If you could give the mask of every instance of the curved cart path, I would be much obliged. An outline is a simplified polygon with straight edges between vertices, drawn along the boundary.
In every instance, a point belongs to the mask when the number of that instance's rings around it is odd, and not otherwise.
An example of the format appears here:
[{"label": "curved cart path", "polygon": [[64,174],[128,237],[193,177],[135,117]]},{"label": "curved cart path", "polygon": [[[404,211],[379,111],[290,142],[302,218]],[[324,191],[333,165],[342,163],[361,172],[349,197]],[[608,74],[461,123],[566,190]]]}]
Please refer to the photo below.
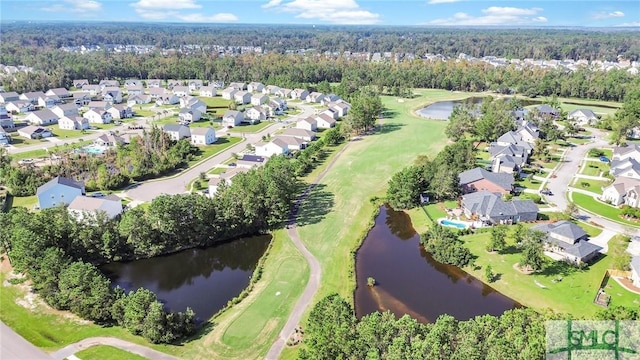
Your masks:
[{"label": "curved cart path", "polygon": [[52,359],[62,360],[80,351],[96,345],[106,345],[115,347],[153,360],[177,360],[178,358],[152,349],[147,347],[119,339],[110,337],[91,337],[69,345],[51,354]]},{"label": "curved cart path", "polygon": [[348,142],[343,149],[340,150],[327,166],[296,201],[288,223],[288,235],[291,239],[296,247],[305,258],[309,265],[310,269],[310,278],[304,291],[294,306],[288,319],[276,340],[268,352],[265,358],[271,360],[277,360],[285,346],[288,339],[298,325],[301,319],[303,314],[310,304],[319,288],[321,276],[321,267],[319,262],[309,251],[300,239],[296,224],[300,205],[320,182],[332,167],[340,156],[349,146],[351,142]]}]

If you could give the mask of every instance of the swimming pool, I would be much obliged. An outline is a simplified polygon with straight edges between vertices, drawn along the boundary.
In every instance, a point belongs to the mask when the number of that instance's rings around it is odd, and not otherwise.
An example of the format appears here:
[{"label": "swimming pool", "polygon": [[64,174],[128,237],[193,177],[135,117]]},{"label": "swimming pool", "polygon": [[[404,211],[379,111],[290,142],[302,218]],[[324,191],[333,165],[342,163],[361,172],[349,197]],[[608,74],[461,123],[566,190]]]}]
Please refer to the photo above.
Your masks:
[{"label": "swimming pool", "polygon": [[93,154],[103,154],[106,150],[106,148],[100,146],[90,145],[91,146],[86,146],[81,148],[80,151],[84,153]]},{"label": "swimming pool", "polygon": [[440,225],[460,229],[465,229],[469,226],[466,223],[458,221],[446,219],[439,219],[438,222]]}]

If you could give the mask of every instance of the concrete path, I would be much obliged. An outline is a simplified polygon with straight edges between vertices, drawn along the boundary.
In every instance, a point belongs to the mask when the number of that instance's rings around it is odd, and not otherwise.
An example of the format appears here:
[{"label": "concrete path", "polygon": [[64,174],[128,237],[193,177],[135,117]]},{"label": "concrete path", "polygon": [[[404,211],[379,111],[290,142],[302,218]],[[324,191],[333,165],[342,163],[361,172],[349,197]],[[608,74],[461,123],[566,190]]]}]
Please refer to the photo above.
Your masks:
[{"label": "concrete path", "polygon": [[601,253],[607,253],[608,249],[608,242],[611,238],[617,234],[615,231],[606,228],[604,229],[603,229],[602,233],[595,237],[593,237],[589,239],[589,243],[591,243],[602,247]]},{"label": "concrete path", "polygon": [[577,178],[587,179],[605,181],[610,181],[611,179],[605,177],[599,176],[595,176],[587,175],[576,173],[574,176]]},{"label": "concrete path", "polygon": [[296,223],[298,212],[301,204],[308,196],[311,192],[320,182],[335,163],[340,156],[349,146],[350,141],[336,155],[323,171],[297,200],[288,225],[288,234],[296,247],[302,254],[310,265],[310,278],[303,293],[296,303],[287,321],[276,340],[268,352],[265,358],[269,360],[277,360],[285,346],[287,340],[299,324],[302,316],[311,303],[320,285],[321,273],[321,267],[318,261],[308,250],[300,239],[299,236]]},{"label": "concrete path", "polygon": [[147,347],[143,346],[119,339],[110,337],[91,337],[67,346],[66,347],[51,354],[52,359],[62,360],[80,351],[96,345],[108,345],[154,360],[177,360],[178,358],[172,356],[152,349]]},{"label": "concrete path", "polygon": [[0,323],[0,358],[4,360],[50,360],[53,358],[29,342],[1,321]]}]

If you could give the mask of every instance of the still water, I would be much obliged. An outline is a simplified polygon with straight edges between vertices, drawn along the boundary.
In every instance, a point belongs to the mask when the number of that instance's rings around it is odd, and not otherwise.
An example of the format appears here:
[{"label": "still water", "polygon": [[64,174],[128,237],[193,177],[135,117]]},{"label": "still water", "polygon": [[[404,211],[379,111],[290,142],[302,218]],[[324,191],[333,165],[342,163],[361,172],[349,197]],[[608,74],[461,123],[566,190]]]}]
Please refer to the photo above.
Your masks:
[{"label": "still water", "polygon": [[113,285],[118,285],[128,291],[144,287],[154,292],[165,307],[173,311],[185,311],[186,307],[191,307],[199,320],[207,320],[246,287],[259,259],[264,253],[272,236],[257,236],[234,240],[230,242],[207,248],[196,248],[169,255],[129,262],[113,263],[102,266],[102,270],[112,281]]},{"label": "still water", "polygon": [[[470,97],[462,100],[450,101],[444,101],[436,102],[424,108],[417,110],[416,113],[420,116],[431,119],[438,120],[448,120],[453,110],[456,105],[466,104],[479,106],[483,102],[483,97]],[[527,106],[540,104],[542,101],[534,100],[530,100],[518,99],[522,107],[523,106]]]},{"label": "still water", "polygon": [[[434,322],[441,314],[449,314],[460,320],[465,320],[482,314],[500,315],[505,311],[520,306],[517,302],[503,295],[456,267],[437,262],[422,247],[419,242],[419,236],[413,228],[409,217],[404,212],[396,212],[387,207],[382,207],[373,227],[368,234],[357,254],[356,261],[357,288],[355,292],[355,309],[358,317],[377,311],[391,310],[397,316],[408,314],[422,322]],[[367,286],[367,277],[374,277],[377,283],[373,288]]]}]

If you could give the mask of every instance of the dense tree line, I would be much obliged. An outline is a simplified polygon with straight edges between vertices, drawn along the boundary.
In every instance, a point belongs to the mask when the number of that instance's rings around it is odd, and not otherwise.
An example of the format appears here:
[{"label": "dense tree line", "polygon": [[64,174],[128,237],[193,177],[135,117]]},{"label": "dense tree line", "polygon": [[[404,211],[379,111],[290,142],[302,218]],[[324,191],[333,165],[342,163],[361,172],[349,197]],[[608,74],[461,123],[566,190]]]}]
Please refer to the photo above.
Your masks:
[{"label": "dense tree line", "polygon": [[[531,309],[523,308],[510,310],[499,316],[483,315],[464,321],[459,321],[448,315],[442,315],[434,323],[423,324],[406,315],[398,319],[389,311],[382,313],[376,312],[357,319],[350,304],[334,293],[322,299],[315,305],[310,314],[305,333],[306,348],[301,351],[299,358],[317,360],[332,359],[500,359],[537,360],[545,357],[545,321],[566,319],[566,316],[547,313],[539,313]],[[594,318],[602,320],[638,320],[640,315],[637,309],[621,307],[611,307],[598,313]]]},{"label": "dense tree line", "polygon": [[439,152],[433,160],[429,160],[427,156],[420,156],[414,164],[393,175],[389,183],[386,195],[386,200],[395,210],[410,209],[418,205],[420,200],[419,195],[425,193],[438,200],[453,199],[459,195],[459,188],[458,173],[474,168],[476,161],[473,144],[465,139],[449,145]]},{"label": "dense tree line", "polygon": [[485,63],[474,63],[466,61],[429,61],[417,60],[398,63],[382,63],[354,61],[343,58],[334,59],[319,55],[245,54],[233,57],[199,53],[187,55],[177,54],[164,55],[157,53],[138,55],[129,53],[117,54],[98,52],[86,54],[68,53],[60,50],[35,47],[15,46],[3,41],[0,45],[0,63],[31,66],[45,73],[20,73],[14,78],[6,77],[1,81],[5,90],[18,92],[44,90],[55,87],[71,87],[73,79],[86,78],[95,83],[105,78],[114,79],[138,78],[222,80],[226,83],[233,81],[257,81],[289,88],[304,87],[314,90],[326,87],[327,82],[340,84],[329,89],[345,98],[362,87],[373,86],[390,94],[398,95],[405,94],[412,88],[436,88],[460,91],[494,91],[504,93],[515,92],[529,96],[558,96],[620,101],[624,98],[627,89],[640,83],[640,77],[628,74],[625,70],[597,71],[582,69],[571,72],[560,69],[527,68],[519,69],[514,66],[494,67]]},{"label": "dense tree line", "polygon": [[122,44],[154,45],[161,48],[179,48],[184,45],[261,46],[264,51],[283,53],[288,50],[313,49],[317,52],[410,52],[419,55],[431,53],[454,57],[463,52],[476,57],[489,56],[500,56],[509,58],[578,59],[597,59],[616,60],[619,55],[636,61],[640,52],[640,42],[635,32],[621,29],[614,30],[539,29],[457,29],[406,27],[339,26],[263,25],[235,25],[163,24],[89,23],[44,23],[34,24],[18,22],[4,24],[0,31],[3,42],[22,47],[46,47],[55,48],[66,46]]},{"label": "dense tree line", "polygon": [[10,188],[13,195],[20,196],[34,195],[38,187],[55,176],[63,176],[76,179],[84,182],[87,190],[112,190],[120,188],[133,180],[137,181],[157,177],[184,165],[190,160],[194,158],[200,150],[196,147],[191,145],[187,139],[173,141],[159,128],[154,127],[137,137],[132,137],[131,143],[117,146],[115,150],[109,150],[101,156],[68,152],[60,152],[53,149],[51,153],[60,157],[59,161],[51,165],[37,167],[32,164],[20,166],[12,166],[10,157],[4,149],[0,149],[0,180]]},{"label": "dense tree line", "polygon": [[432,254],[433,258],[439,262],[460,267],[468,265],[472,260],[472,255],[468,248],[464,247],[464,242],[460,239],[458,234],[449,228],[434,224],[428,231],[420,235],[420,243],[424,246],[425,250]]}]

